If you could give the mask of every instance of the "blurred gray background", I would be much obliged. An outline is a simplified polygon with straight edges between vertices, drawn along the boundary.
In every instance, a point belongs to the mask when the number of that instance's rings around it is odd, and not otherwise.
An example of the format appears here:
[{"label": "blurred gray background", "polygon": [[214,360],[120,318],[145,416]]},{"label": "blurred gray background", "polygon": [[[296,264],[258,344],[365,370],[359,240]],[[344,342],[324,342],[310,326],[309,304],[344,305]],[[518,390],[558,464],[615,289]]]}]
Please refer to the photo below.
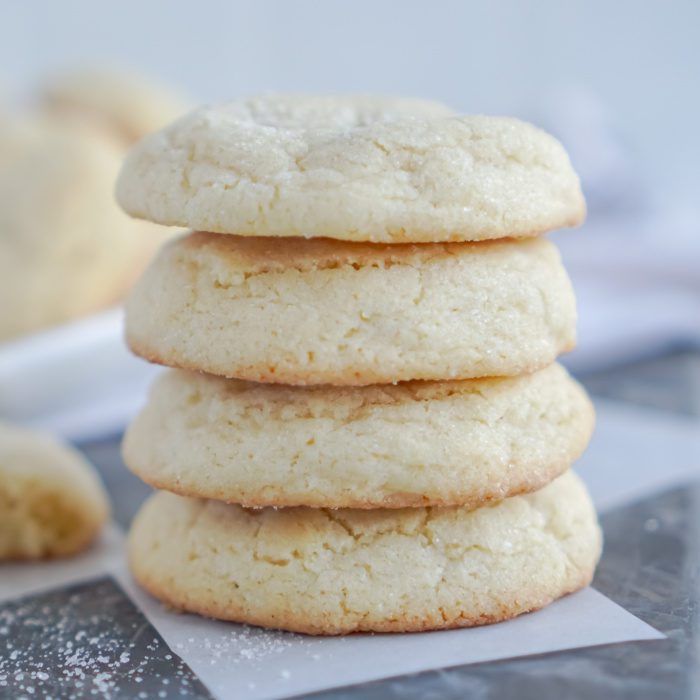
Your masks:
[{"label": "blurred gray background", "polygon": [[604,106],[612,127],[635,154],[635,162],[651,180],[650,197],[694,198],[700,185],[700,94],[698,76],[700,65],[700,3],[694,0],[656,1],[554,0],[485,2],[450,0],[357,0],[353,2],[300,0],[200,0],[193,2],[126,0],[110,3],[79,0],[16,2],[5,0],[0,25],[0,85],[15,95],[55,71],[98,61],[143,72],[183,90],[198,102],[270,90],[334,93],[353,91],[407,94],[438,98],[465,112],[522,114],[536,120],[541,106],[564,89],[596,98]]}]

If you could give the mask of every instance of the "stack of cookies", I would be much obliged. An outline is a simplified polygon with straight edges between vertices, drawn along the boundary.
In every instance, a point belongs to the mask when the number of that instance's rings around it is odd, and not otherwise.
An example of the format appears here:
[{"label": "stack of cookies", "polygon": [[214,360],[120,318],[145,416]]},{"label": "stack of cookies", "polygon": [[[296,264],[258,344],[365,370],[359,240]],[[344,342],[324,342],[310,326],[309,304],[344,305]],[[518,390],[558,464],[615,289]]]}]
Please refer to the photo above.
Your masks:
[{"label": "stack of cookies", "polygon": [[587,395],[554,360],[575,343],[575,298],[555,247],[537,234],[582,221],[585,208],[577,178],[560,143],[541,131],[515,119],[455,116],[444,106],[424,101],[369,98],[262,97],[199,110],[136,145],[128,157],[117,186],[118,199],[129,214],[163,224],[186,226],[195,232],[167,244],[133,292],[127,306],[127,338],[136,355],[175,368],[159,377],[144,410],[129,428],[124,443],[125,462],[143,480],[161,490],[147,502],[133,524],[129,547],[132,572],[143,587],[174,607],[219,618],[315,634],[438,629],[494,622],[536,609],[590,582],[601,549],[600,531],[586,490],[569,468],[586,447],[595,419]]}]

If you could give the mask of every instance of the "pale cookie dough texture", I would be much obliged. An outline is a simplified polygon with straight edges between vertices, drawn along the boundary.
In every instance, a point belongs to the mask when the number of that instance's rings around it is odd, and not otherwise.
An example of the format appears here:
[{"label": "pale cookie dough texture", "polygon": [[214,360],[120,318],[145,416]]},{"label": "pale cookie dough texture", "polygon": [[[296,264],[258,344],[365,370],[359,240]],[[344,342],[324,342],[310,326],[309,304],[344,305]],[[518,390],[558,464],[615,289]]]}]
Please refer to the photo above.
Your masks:
[{"label": "pale cookie dough texture", "polygon": [[0,561],[45,558],[68,556],[83,550],[96,538],[109,515],[110,508],[107,495],[93,468],[77,451],[46,436],[5,424],[0,424]]},{"label": "pale cookie dough texture", "polygon": [[214,232],[254,236],[323,236],[347,240],[384,242],[474,241],[508,236],[523,237],[581,223],[586,211],[579,181],[560,142],[532,125],[510,118],[454,115],[442,105],[416,100],[392,100],[388,98],[268,96],[199,109],[139,143],[128,155],[117,185],[117,199],[129,214],[156,222]]},{"label": "pale cookie dough texture", "polygon": [[460,505],[467,509],[517,494],[537,490],[565,471],[581,454],[590,439],[594,421],[593,407],[582,388],[556,363],[534,374],[517,377],[445,382],[413,382],[385,386],[304,388],[249,383],[179,370],[169,371],[156,380],[147,406],[128,429],[123,448],[125,463],[145,482],[167,491],[253,506],[302,506],[354,508]]},{"label": "pale cookie dough texture", "polygon": [[88,127],[42,119],[27,118],[21,121],[4,120],[0,125],[0,298],[3,304],[0,319],[0,341],[83,316],[121,300],[143,270],[169,230],[129,219],[113,201],[113,182],[122,160],[122,147],[104,134]]},{"label": "pale cookie dough texture", "polygon": [[107,129],[122,139],[125,143],[130,144],[163,127],[189,111],[190,105],[184,98],[155,83],[129,73],[107,69],[83,69],[58,75],[44,87],[43,101],[46,108],[52,115],[88,120]]},{"label": "pale cookie dough texture", "polygon": [[247,380],[301,385],[308,384],[363,385],[417,379],[444,379],[515,375],[545,366],[575,343],[575,298],[555,246],[543,238],[462,244],[388,245],[334,241],[330,239],[277,239],[196,233],[167,244],[133,290],[127,304],[127,339],[134,353],[157,363]]},{"label": "pale cookie dough texture", "polygon": [[212,617],[312,634],[340,634],[365,631],[398,632],[470,626],[501,621],[541,607],[590,583],[601,550],[601,536],[592,504],[581,481],[570,471],[540,491],[470,511],[459,508],[414,508],[398,510],[248,509],[215,501],[190,499],[161,491],[151,498],[136,517],[129,539],[129,561],[135,577],[145,589],[171,606]]}]

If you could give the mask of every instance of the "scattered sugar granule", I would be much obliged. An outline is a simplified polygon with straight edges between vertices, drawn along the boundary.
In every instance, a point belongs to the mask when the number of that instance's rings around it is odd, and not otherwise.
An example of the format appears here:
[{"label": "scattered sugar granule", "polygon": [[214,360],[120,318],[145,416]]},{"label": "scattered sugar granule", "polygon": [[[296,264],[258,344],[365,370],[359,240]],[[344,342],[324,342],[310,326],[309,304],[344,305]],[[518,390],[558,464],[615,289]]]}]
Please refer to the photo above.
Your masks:
[{"label": "scattered sugar granule", "polygon": [[156,697],[163,686],[172,681],[172,694],[195,687],[206,695],[205,689],[186,665],[171,653],[163,641],[155,635],[152,626],[111,578],[105,578],[41,593],[18,600],[0,602],[0,696],[11,698],[67,698],[101,697],[107,700],[137,696],[139,691],[146,692],[148,697]]}]

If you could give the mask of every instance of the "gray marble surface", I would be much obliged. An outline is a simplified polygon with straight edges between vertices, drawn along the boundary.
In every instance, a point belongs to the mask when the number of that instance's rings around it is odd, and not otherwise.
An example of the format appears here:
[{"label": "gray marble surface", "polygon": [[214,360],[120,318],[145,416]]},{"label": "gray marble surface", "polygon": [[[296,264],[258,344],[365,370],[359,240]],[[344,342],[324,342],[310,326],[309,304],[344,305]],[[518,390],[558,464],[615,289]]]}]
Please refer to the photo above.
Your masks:
[{"label": "gray marble surface", "polygon": [[[313,697],[337,700],[411,698],[539,699],[586,698],[682,699],[700,697],[700,484],[685,486],[607,513],[602,520],[607,545],[593,584],[597,589],[668,636],[666,640],[629,643],[434,671],[320,693]],[[107,673],[103,696],[117,698],[208,698],[208,692],[110,579],[101,580],[0,606],[0,670],[10,682],[0,686],[0,698],[39,697],[95,697],[80,680],[80,658],[74,675],[44,675],[40,666],[33,668],[32,693],[27,695],[27,676],[17,681],[17,670],[49,661],[56,648],[46,641],[59,634],[63,655],[71,635],[84,630],[111,651],[107,656],[96,654],[82,670],[89,673]],[[592,394],[663,408],[677,414],[700,416],[700,355],[682,352],[660,359],[582,377]],[[118,436],[82,447],[102,472],[114,499],[116,520],[126,526],[149,490],[124,469],[119,456]],[[118,648],[129,652],[123,663],[116,663]],[[11,659],[16,648],[23,652]]]}]

